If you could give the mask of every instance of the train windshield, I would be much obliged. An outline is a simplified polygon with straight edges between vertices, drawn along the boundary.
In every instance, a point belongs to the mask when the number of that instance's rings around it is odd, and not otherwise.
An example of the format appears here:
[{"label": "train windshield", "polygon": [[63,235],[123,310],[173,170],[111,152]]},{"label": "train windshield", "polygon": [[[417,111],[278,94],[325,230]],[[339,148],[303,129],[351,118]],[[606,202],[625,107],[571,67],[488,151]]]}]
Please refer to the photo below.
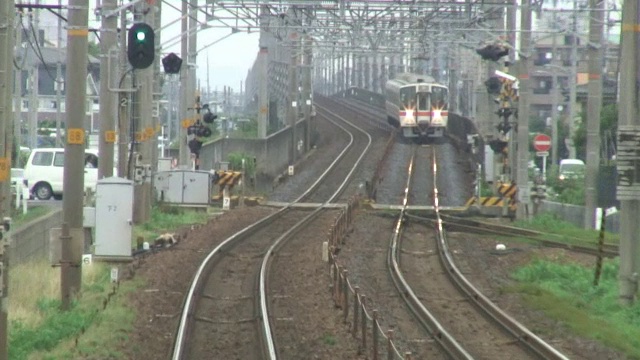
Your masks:
[{"label": "train windshield", "polygon": [[415,109],[416,94],[416,90],[415,86],[408,86],[400,89],[400,100],[403,105],[405,109]]},{"label": "train windshield", "polygon": [[448,90],[444,87],[437,87],[432,87],[431,99],[432,103],[432,107],[437,109],[446,110],[448,106]]},{"label": "train windshield", "polygon": [[429,100],[430,94],[426,92],[420,92],[417,94],[418,102],[418,110],[423,110],[421,111],[429,110]]}]

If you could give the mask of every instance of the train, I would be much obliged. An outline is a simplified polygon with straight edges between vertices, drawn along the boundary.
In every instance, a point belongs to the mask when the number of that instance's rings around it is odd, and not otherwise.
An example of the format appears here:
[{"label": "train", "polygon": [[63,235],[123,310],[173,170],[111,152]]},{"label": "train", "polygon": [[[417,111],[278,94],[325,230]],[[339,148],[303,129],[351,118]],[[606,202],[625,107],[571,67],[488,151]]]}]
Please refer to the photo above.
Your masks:
[{"label": "train", "polygon": [[430,76],[410,73],[402,73],[387,81],[385,88],[385,106],[388,122],[392,125],[401,129],[401,133],[404,138],[439,138],[445,135],[448,122],[448,87],[438,83]]}]

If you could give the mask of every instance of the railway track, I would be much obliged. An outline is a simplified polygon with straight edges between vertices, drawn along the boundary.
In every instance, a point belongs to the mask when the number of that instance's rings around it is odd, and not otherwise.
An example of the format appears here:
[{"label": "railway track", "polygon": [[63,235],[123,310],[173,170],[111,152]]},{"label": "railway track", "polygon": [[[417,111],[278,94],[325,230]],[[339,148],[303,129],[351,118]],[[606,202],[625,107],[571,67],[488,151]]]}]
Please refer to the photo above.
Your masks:
[{"label": "railway track", "polygon": [[[273,317],[270,310],[271,302],[269,283],[271,265],[279,250],[299,232],[327,212],[326,205],[336,200],[345,190],[371,143],[371,139],[365,131],[341,118],[337,113],[319,106],[319,113],[348,133],[350,139],[340,154],[313,184],[295,200],[273,214],[260,220],[228,238],[207,255],[194,277],[184,304],[174,342],[172,359],[195,358],[262,358],[276,359],[278,355],[278,346]],[[306,210],[295,210],[294,205],[304,200],[320,201],[319,204]],[[224,332],[226,341],[210,341]]]},{"label": "railway track", "polygon": [[[432,153],[431,167],[433,171],[433,201],[435,209],[435,219],[431,221],[435,227],[433,247],[424,252],[424,244],[417,242],[424,238],[424,227],[420,230],[412,229],[406,213],[413,174],[416,167],[414,154],[408,173],[403,208],[398,217],[389,246],[388,259],[389,270],[400,295],[431,336],[450,357],[458,359],[489,358],[519,358],[567,359],[565,356],[501,310],[473,286],[459,271],[448,248],[444,223],[438,208],[437,166],[434,149]],[[438,287],[434,289],[413,271],[405,270],[401,262],[401,254],[419,254],[421,248],[423,253],[437,253],[441,268],[428,271],[431,275],[428,283],[438,283]],[[464,324],[452,323],[448,317],[454,313],[464,313],[467,320]],[[441,287],[442,282],[431,279],[441,275],[448,275],[452,284],[446,288]],[[427,256],[428,265],[434,263],[435,258]],[[412,236],[403,236],[405,232],[413,232]],[[410,245],[403,249],[403,241]],[[457,295],[451,290],[455,285]],[[486,342],[479,339],[493,339]],[[441,321],[447,320],[446,327]]]},{"label": "railway track", "polygon": [[[588,243],[582,239],[566,237],[561,237],[555,234],[519,228],[506,225],[487,222],[476,219],[464,218],[449,215],[439,214],[445,229],[452,232],[459,231],[493,235],[505,238],[518,238],[534,242],[547,247],[558,248],[590,255],[607,257],[612,258],[619,255],[619,250],[618,245],[609,243],[604,243],[600,249],[596,243]],[[437,220],[434,216],[423,216],[417,215],[407,212],[406,216],[420,221],[424,221],[432,225],[436,224]]]}]

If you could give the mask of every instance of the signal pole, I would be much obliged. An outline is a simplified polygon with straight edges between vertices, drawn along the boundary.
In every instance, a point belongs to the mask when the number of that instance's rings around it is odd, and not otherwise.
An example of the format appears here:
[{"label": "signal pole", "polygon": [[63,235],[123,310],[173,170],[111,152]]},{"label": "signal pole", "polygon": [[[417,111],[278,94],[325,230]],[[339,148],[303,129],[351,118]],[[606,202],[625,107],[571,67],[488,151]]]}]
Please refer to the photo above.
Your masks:
[{"label": "signal pole", "polygon": [[638,13],[639,5],[637,1],[631,0],[625,0],[622,11],[619,101],[619,115],[617,169],[618,178],[617,191],[617,197],[621,204],[620,216],[620,242],[619,295],[620,302],[626,305],[631,305],[635,300],[638,290],[638,273],[640,269],[640,245],[637,240],[637,236],[640,232],[640,223],[636,217],[640,211],[640,180],[637,176],[639,170],[635,155],[640,143],[640,120],[637,116],[639,109],[639,95],[636,83],[636,75],[640,69],[639,64],[638,46],[640,21]]},{"label": "signal pole", "polygon": [[101,50],[100,69],[102,80],[100,83],[100,95],[99,99],[100,103],[99,111],[100,121],[99,149],[100,159],[98,166],[98,179],[113,176],[115,134],[116,102],[116,94],[110,91],[109,84],[113,83],[115,71],[114,67],[115,61],[110,61],[111,50],[115,47],[117,35],[117,15],[114,11],[117,5],[117,0],[103,0],[102,5]]},{"label": "signal pole", "polygon": [[589,69],[589,74],[587,110],[587,131],[585,185],[585,220],[584,225],[585,229],[592,229],[594,225],[595,213],[598,192],[597,185],[598,172],[600,163],[600,116],[602,105],[602,51],[600,47],[603,29],[604,11],[604,0],[590,0],[590,29],[588,49]]},{"label": "signal pole", "polygon": [[[69,9],[67,37],[67,68],[74,70],[66,72],[66,110],[73,109],[73,111],[67,111],[66,134],[63,193],[63,228],[61,266],[61,284],[62,310],[70,309],[71,302],[78,294],[81,288],[81,262],[84,245],[84,233],[82,225],[82,215],[84,184],[84,153],[85,139],[84,124],[86,100],[86,92],[89,0],[69,0]],[[69,234],[65,237],[64,224],[68,228]]]},{"label": "signal pole", "polygon": [[189,8],[188,7],[188,1],[182,1],[182,14],[183,16],[181,24],[182,37],[181,42],[181,58],[185,61],[180,71],[180,86],[179,129],[178,133],[179,153],[178,165],[182,167],[188,165],[189,153],[187,145],[187,128],[183,125],[188,115],[188,76],[189,72],[188,67],[189,60],[188,55],[188,42],[189,38],[188,34],[189,30],[189,20],[187,16]]},{"label": "signal pole", "polygon": [[[0,141],[2,145],[0,149],[0,220],[9,208],[4,206],[6,202],[1,198],[8,197],[7,185],[10,178],[10,161],[11,149],[5,140],[11,136],[6,130],[13,119],[11,108],[11,94],[13,79],[13,44],[11,30],[13,23],[13,17],[14,1],[0,2]],[[0,360],[8,360],[8,271],[7,253],[6,240],[3,236],[0,240]]]},{"label": "signal pole", "polygon": [[517,151],[516,174],[515,180],[518,187],[518,204],[516,212],[517,219],[525,219],[528,215],[525,206],[529,201],[528,196],[528,171],[529,147],[529,72],[531,57],[531,0],[522,0],[520,42],[520,59],[518,67],[519,89],[518,114],[515,149],[511,149]]}]

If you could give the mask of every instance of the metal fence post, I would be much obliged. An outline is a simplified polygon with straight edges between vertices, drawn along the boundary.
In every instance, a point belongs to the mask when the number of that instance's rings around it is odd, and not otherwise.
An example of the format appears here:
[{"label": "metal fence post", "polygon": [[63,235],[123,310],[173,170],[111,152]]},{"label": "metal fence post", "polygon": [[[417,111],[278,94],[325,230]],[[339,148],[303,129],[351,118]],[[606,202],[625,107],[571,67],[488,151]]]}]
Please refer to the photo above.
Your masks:
[{"label": "metal fence post", "polygon": [[359,301],[359,287],[355,285],[354,290],[354,297],[353,314],[354,318],[352,331],[352,335],[356,338],[357,338],[358,323],[359,317],[359,311],[358,307]]},{"label": "metal fence post", "polygon": [[347,324],[349,310],[348,297],[348,283],[347,278],[348,274],[348,270],[344,269],[342,273],[343,277],[342,289],[343,293],[342,295],[343,305],[343,322]]},{"label": "metal fence post", "polygon": [[378,312],[377,310],[373,310],[372,317],[373,318],[372,323],[372,336],[373,360],[377,360],[378,358],[378,340],[379,336],[378,329]]},{"label": "metal fence post", "polygon": [[367,317],[365,308],[366,304],[366,296],[362,294],[361,298],[362,304],[361,312],[362,310],[361,317],[361,324],[362,344],[362,348],[366,358],[367,354],[366,343],[366,341],[367,335],[366,337],[367,331],[366,333],[367,328],[366,327],[367,325],[366,320],[367,322]]},{"label": "metal fence post", "polygon": [[388,330],[387,333],[387,360],[393,360],[393,339],[394,331],[392,330]]}]

